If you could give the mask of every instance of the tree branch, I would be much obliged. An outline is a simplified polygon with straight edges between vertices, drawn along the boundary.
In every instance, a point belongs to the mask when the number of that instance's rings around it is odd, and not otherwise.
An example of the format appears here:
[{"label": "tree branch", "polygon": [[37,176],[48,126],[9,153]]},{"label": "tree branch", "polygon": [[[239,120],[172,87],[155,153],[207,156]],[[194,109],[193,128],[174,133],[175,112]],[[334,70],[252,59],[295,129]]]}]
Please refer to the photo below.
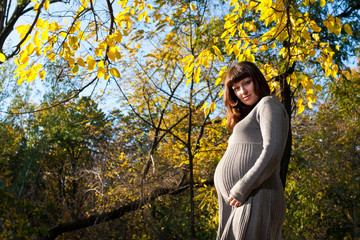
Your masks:
[{"label": "tree branch", "polygon": [[30,0],[27,0],[26,2],[21,5],[17,5],[10,19],[6,25],[7,26],[3,26],[0,33],[0,52],[3,48],[3,46],[6,40],[12,31],[13,31],[15,24],[19,18],[23,15],[23,11],[30,2]]},{"label": "tree branch", "polygon": [[[45,240],[54,240],[55,238],[63,233],[77,230],[96,225],[101,223],[108,222],[112,220],[118,219],[123,216],[127,213],[137,210],[149,203],[155,200],[159,197],[171,194],[172,195],[176,195],[181,193],[189,188],[188,182],[178,187],[160,188],[156,189],[147,196],[133,201],[109,212],[94,214],[86,218],[80,219],[70,222],[65,223],[61,223],[54,227],[49,230],[47,236],[42,239]],[[202,183],[195,186],[198,187],[205,185],[213,185],[213,180],[209,179]]]},{"label": "tree branch", "polygon": [[345,17],[349,17],[352,13],[358,10],[360,10],[360,2],[358,2],[353,6],[349,6],[345,11],[335,17],[341,18]]}]

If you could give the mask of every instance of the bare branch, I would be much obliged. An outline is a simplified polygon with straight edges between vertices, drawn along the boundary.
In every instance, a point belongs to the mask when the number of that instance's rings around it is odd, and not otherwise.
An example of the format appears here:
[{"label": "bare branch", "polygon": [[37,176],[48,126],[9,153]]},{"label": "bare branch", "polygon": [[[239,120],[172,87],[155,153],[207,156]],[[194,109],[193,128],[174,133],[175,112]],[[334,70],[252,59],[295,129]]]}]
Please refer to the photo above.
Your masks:
[{"label": "bare branch", "polygon": [[[189,188],[187,181],[184,184],[178,187],[160,188],[156,189],[147,196],[143,198],[140,198],[111,211],[91,215],[86,218],[78,219],[72,222],[62,223],[59,224],[48,231],[48,235],[42,240],[54,240],[55,238],[63,233],[77,230],[96,225],[102,223],[121,218],[125,214],[129,212],[135,211],[155,200],[160,196],[169,195],[175,195],[179,194],[183,192]],[[213,179],[209,179],[200,184],[196,184],[195,187],[200,187],[206,185],[213,185]]]}]

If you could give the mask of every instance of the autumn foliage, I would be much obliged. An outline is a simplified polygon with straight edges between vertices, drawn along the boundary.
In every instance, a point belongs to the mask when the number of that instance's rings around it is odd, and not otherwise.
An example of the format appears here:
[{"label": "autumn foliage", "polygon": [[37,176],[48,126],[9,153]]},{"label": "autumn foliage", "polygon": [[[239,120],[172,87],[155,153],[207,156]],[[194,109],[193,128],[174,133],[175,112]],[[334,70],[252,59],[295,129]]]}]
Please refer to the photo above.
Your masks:
[{"label": "autumn foliage", "polygon": [[225,110],[222,101],[224,79],[228,65],[243,60],[255,62],[264,74],[274,95],[280,99],[290,116],[291,129],[281,167],[281,175],[287,194],[288,213],[284,231],[284,239],[359,239],[359,137],[359,69],[356,62],[359,57],[359,32],[360,5],[357,1],[317,0],[290,1],[278,0],[177,1],[115,0],[72,0],[0,0],[0,56],[2,100],[0,130],[1,151],[0,160],[0,239],[9,239],[106,239],[214,239],[217,227],[217,198],[212,179],[215,168],[225,149],[229,133],[226,128]]}]

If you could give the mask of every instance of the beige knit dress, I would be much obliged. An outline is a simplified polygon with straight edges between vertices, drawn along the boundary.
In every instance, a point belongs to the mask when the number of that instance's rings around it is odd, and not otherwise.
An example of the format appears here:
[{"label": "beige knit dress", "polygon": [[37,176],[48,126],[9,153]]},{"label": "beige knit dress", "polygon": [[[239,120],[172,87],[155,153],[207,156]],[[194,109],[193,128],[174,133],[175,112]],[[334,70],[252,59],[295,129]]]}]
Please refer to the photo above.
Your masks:
[{"label": "beige knit dress", "polygon": [[[217,238],[219,240],[238,240],[242,239],[249,240],[277,240],[281,239],[281,232],[283,223],[285,218],[286,208],[284,193],[279,174],[280,164],[288,134],[288,116],[282,104],[275,97],[267,96],[262,98],[252,110],[245,118],[235,125],[233,132],[228,141],[228,147],[223,157],[216,168],[214,179],[216,189],[218,193],[219,207],[219,224]],[[232,207],[227,200],[230,194],[243,204],[241,207]]]}]

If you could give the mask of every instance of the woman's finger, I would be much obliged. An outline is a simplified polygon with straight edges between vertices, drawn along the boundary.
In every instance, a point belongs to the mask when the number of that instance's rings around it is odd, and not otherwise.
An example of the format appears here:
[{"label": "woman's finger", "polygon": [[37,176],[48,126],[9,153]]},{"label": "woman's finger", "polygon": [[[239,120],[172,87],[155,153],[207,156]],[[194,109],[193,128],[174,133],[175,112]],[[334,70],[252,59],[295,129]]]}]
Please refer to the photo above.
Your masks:
[{"label": "woman's finger", "polygon": [[235,207],[237,204],[238,202],[235,198],[231,203],[231,205]]}]

